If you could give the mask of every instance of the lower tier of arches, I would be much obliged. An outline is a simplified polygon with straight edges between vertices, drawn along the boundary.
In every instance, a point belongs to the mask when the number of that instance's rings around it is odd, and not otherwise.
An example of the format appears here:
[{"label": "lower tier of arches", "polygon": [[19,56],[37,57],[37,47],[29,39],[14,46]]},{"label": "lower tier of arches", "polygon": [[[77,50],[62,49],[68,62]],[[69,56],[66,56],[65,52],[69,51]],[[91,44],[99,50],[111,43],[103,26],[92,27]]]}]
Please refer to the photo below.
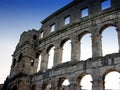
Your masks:
[{"label": "lower tier of arches", "polygon": [[[107,87],[106,84],[107,84],[110,86],[115,85],[113,80],[112,81],[108,81],[107,79],[109,78],[111,80],[111,78],[117,78],[115,82],[117,82],[117,87],[118,89],[119,88],[120,76],[120,55],[119,53],[118,53],[107,55],[104,57],[91,58],[85,61],[70,61],[59,65],[50,69],[45,72],[39,72],[35,74],[25,77],[20,76],[16,78],[14,77],[7,78],[9,82],[7,87],[9,88],[6,90],[14,90],[16,87],[16,90],[53,90],[85,90],[83,89],[92,90],[102,90],[113,89],[115,90],[117,88],[112,87]],[[90,78],[85,80],[86,76]],[[113,74],[111,76],[111,73],[115,73]],[[10,80],[13,78],[15,80]],[[24,85],[23,83],[24,81]],[[109,83],[111,84],[108,84]]]}]

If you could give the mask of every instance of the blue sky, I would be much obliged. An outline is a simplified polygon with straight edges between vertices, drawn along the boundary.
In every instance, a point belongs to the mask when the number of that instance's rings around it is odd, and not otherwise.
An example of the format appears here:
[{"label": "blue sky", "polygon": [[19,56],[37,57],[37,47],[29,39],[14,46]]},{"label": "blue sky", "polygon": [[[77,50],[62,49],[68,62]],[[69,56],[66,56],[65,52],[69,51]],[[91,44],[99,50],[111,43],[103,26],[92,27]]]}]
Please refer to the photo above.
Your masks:
[{"label": "blue sky", "polygon": [[42,20],[52,13],[57,10],[61,7],[65,5],[71,1],[73,0],[51,0],[53,1],[49,0],[0,0],[0,22],[1,20],[0,25],[0,31],[2,32],[1,34],[5,33],[7,36],[8,32],[10,34],[14,33],[18,33],[18,32],[20,33],[26,30],[31,29],[33,28],[38,29],[40,28],[40,24],[41,20]]},{"label": "blue sky", "polygon": [[[40,26],[41,26],[40,22],[48,16],[65,5],[71,2],[73,0],[0,0],[0,83],[3,83],[8,74],[9,75],[11,63],[12,63],[12,55],[15,49],[15,47],[19,41],[20,35],[21,33],[30,29],[35,29],[39,30]],[[109,41],[110,42],[118,42],[114,40],[113,36],[116,36],[116,32],[113,33],[114,29],[114,28],[108,29],[110,30],[105,30],[107,31],[103,32],[103,36],[105,34],[107,40],[105,40],[104,36],[102,39],[104,38],[103,43],[108,43],[108,40],[108,39],[112,41]],[[117,46],[112,45],[113,44],[109,44],[105,46],[103,45],[104,46],[103,50],[104,49],[108,50],[111,48],[111,49],[114,49],[116,52],[118,49],[118,45],[114,44]],[[89,41],[90,43],[90,37],[92,37],[88,35],[86,40],[86,36],[85,39],[83,37],[83,41]],[[87,43],[84,43],[83,46],[88,45]],[[86,56],[86,52],[84,51],[85,53],[84,55]],[[110,45],[112,46],[110,47],[107,46]],[[111,47],[116,47],[117,48],[112,48]],[[113,31],[111,31],[112,29],[113,29]],[[92,46],[90,45],[89,45],[90,47]],[[118,37],[114,37],[116,38]],[[84,49],[84,47],[82,48]],[[110,50],[112,51],[114,50]],[[87,49],[88,51],[88,48]]]},{"label": "blue sky", "polygon": [[9,74],[10,68],[12,61],[12,55],[19,40],[20,36],[20,34],[24,31],[26,31],[30,29],[36,29],[38,30],[40,28],[41,24],[40,22],[48,16],[65,5],[71,2],[73,0],[0,0],[0,65],[0,83],[3,83],[5,79]]}]

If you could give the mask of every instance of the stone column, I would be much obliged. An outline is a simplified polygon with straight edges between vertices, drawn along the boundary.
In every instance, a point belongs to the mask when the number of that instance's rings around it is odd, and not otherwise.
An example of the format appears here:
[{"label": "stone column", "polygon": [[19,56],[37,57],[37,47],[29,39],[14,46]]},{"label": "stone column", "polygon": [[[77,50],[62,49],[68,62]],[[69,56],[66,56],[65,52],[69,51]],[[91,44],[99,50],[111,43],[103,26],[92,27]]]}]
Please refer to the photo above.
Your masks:
[{"label": "stone column", "polygon": [[[39,58],[38,60],[37,57],[34,61],[34,67],[33,72],[35,72],[36,73],[38,69]],[[40,69],[39,68],[39,70],[40,70]]]},{"label": "stone column", "polygon": [[93,69],[91,74],[92,76],[92,81],[93,79],[92,84],[92,90],[104,90],[104,85],[103,76],[102,78],[103,74],[102,76],[99,68],[95,68],[97,69]]},{"label": "stone column", "polygon": [[102,45],[101,34],[99,34],[93,33],[92,36],[92,57],[95,57],[102,56]]},{"label": "stone column", "polygon": [[51,89],[49,90],[61,90],[63,89],[59,89],[58,86],[58,79],[54,78],[52,78],[51,83]]},{"label": "stone column", "polygon": [[79,61],[80,59],[80,42],[77,37],[78,36],[74,36],[72,39],[71,46],[71,60],[74,61]]},{"label": "stone column", "polygon": [[99,81],[99,77],[97,80],[93,80],[92,82],[93,86],[92,84],[92,90],[105,90],[104,85],[104,81],[100,80]]},{"label": "stone column", "polygon": [[62,62],[62,55],[63,49],[60,47],[55,47],[54,52],[54,66],[56,66]]},{"label": "stone column", "polygon": [[69,86],[69,90],[81,90],[80,87],[80,85],[76,84],[70,84]]},{"label": "stone column", "polygon": [[[74,76],[70,77],[70,78],[69,82],[70,80],[69,90],[81,90],[80,84],[77,82],[77,78]],[[75,74],[74,73],[74,75],[75,75]]]},{"label": "stone column", "polygon": [[41,53],[41,66],[40,71],[41,71],[45,72],[48,68],[48,60],[49,54],[44,51]]}]

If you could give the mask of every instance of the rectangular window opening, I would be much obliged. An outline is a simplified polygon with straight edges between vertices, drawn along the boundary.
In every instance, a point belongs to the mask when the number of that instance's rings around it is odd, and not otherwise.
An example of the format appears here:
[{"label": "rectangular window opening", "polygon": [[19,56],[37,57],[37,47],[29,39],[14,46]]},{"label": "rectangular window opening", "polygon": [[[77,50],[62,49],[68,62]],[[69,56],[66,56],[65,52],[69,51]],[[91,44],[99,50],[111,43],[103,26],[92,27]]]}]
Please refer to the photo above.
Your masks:
[{"label": "rectangular window opening", "polygon": [[101,6],[102,10],[103,10],[107,9],[111,7],[111,1],[109,0],[102,0],[101,2]]},{"label": "rectangular window opening", "polygon": [[88,16],[88,8],[85,8],[81,10],[81,16],[82,18]]},{"label": "rectangular window opening", "polygon": [[42,31],[40,36],[41,36],[42,39],[43,37],[43,33]]},{"label": "rectangular window opening", "polygon": [[70,24],[70,16],[68,16],[64,18],[65,25]]},{"label": "rectangular window opening", "polygon": [[55,31],[55,24],[53,24],[49,27],[51,28],[51,32]]}]

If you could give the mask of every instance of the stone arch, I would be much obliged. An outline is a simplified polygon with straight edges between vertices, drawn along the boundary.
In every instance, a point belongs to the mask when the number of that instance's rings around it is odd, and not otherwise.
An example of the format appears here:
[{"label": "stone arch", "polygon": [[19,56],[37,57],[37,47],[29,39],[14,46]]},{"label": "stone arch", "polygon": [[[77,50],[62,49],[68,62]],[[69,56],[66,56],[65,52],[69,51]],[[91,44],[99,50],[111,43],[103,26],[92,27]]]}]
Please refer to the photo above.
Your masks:
[{"label": "stone arch", "polygon": [[[103,48],[102,52],[103,50],[103,55],[109,54],[110,53],[114,53],[118,52],[119,46],[118,41],[118,37],[117,32],[118,34],[116,27],[117,29],[116,25],[115,25],[111,23],[106,23],[108,24],[105,24],[100,28],[99,33],[101,34],[102,38],[102,50]],[[113,50],[112,47],[115,47]]]},{"label": "stone arch", "polygon": [[[102,25],[99,30],[99,33],[102,34],[104,30],[108,27],[113,26],[113,27],[117,27],[115,24],[111,23],[106,23]],[[117,31],[117,30],[116,29],[116,31]]]},{"label": "stone arch", "polygon": [[36,90],[36,85],[34,83],[31,87],[31,90]]},{"label": "stone arch", "polygon": [[[85,31],[81,32],[78,36],[80,43],[80,51],[81,49],[80,53],[81,51],[80,56],[80,60],[83,59],[81,60],[85,60],[92,57],[92,46],[91,35],[92,35],[90,31]],[[88,54],[87,55],[89,56],[86,56],[86,54],[87,52]],[[87,43],[86,41],[87,39]],[[86,49],[85,50],[85,48],[86,48]]]},{"label": "stone arch", "polygon": [[47,80],[43,83],[42,88],[42,90],[50,90],[51,86],[50,82],[51,81]]},{"label": "stone arch", "polygon": [[56,45],[52,44],[51,44],[47,47],[46,52],[47,53],[49,53],[50,49]]},{"label": "stone arch", "polygon": [[[69,83],[69,80],[65,77],[60,77],[58,82],[58,86],[59,90],[62,90],[64,88],[69,88],[65,85],[63,85],[63,84],[66,79]],[[66,82],[66,84],[67,84],[67,83]]]},{"label": "stone arch", "polygon": [[83,36],[91,32],[87,31],[84,31],[82,32],[78,35],[78,39],[81,40]]},{"label": "stone arch", "polygon": [[38,59],[40,54],[42,53],[42,50],[40,50],[36,52],[35,57],[36,58]]},{"label": "stone arch", "polygon": [[70,38],[68,37],[66,38],[65,38],[61,41],[60,46],[63,47],[63,45],[64,45],[66,41],[70,40]]},{"label": "stone arch", "polygon": [[[117,70],[113,69],[109,69],[105,71],[103,75],[103,78],[102,78],[104,82],[103,85],[105,90],[108,89],[114,90],[112,89],[117,90],[119,89],[120,78],[120,74]],[[111,83],[111,81],[112,81],[112,82]]]},{"label": "stone arch", "polygon": [[[77,84],[80,85],[81,89],[83,87],[85,87],[81,85],[84,84],[82,85],[89,86],[85,88],[87,89],[83,88],[86,89],[84,90],[89,89],[87,88],[92,89],[92,79],[93,81],[91,74],[86,72],[83,72],[83,73],[79,75],[77,80]],[[85,81],[81,81],[84,79]],[[87,80],[88,81],[86,81],[86,80]],[[87,85],[85,85],[85,84],[86,84]]]},{"label": "stone arch", "polygon": [[114,69],[109,69],[105,71],[104,71],[103,75],[102,80],[104,80],[106,75],[111,72],[114,71],[118,71]]},{"label": "stone arch", "polygon": [[77,83],[79,84],[79,83],[84,76],[88,74],[87,72],[84,72],[80,74],[77,79]]}]

